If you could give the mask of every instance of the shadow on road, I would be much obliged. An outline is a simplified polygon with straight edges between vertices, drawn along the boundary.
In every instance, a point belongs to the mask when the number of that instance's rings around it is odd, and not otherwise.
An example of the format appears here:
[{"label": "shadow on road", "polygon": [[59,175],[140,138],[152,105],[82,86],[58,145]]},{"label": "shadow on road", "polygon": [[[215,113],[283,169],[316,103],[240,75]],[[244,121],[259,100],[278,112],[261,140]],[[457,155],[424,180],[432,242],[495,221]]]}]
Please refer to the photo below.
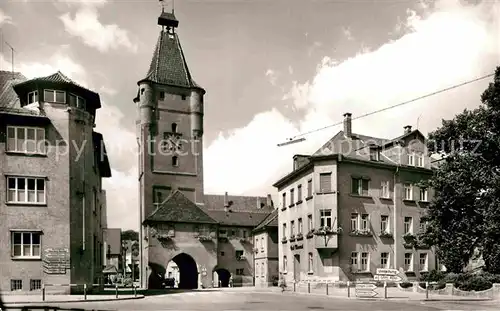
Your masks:
[{"label": "shadow on road", "polygon": [[[137,292],[137,295],[150,296],[154,296],[170,294],[175,294],[189,292],[206,292],[206,290],[198,289],[169,289],[143,290],[139,290],[134,291],[134,289],[119,289],[118,292],[119,296],[122,295],[133,295]],[[103,290],[94,290],[90,295],[116,295],[116,289],[105,289]],[[214,289],[209,290],[212,291],[218,291],[220,290]]]}]

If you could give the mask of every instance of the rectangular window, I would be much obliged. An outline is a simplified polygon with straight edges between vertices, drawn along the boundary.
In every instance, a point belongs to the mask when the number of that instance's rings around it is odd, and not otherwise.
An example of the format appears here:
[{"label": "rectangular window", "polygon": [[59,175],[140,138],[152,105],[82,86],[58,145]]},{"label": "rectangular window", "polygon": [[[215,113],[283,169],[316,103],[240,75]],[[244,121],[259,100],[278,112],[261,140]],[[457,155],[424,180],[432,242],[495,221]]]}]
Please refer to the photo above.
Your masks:
[{"label": "rectangular window", "polygon": [[412,229],[413,222],[412,217],[404,217],[404,234],[412,234],[413,230]]},{"label": "rectangular window", "polygon": [[313,272],[313,255],[314,254],[310,253],[308,255],[308,272]]},{"label": "rectangular window", "polygon": [[409,154],[408,157],[408,165],[411,166],[415,166],[415,155],[413,154]]},{"label": "rectangular window", "polygon": [[21,258],[40,258],[41,234],[40,232],[11,232],[12,246],[11,253],[12,251],[12,257]]},{"label": "rectangular window", "polygon": [[79,96],[73,94],[69,94],[68,97],[69,102],[69,106],[84,110],[86,109],[86,100],[83,98]]},{"label": "rectangular window", "polygon": [[356,213],[352,213],[351,216],[351,231],[354,231],[358,230],[359,226],[358,225],[358,221],[359,215]]},{"label": "rectangular window", "polygon": [[380,151],[378,149],[372,148],[370,150],[370,160],[375,161],[379,161],[380,159]]},{"label": "rectangular window", "polygon": [[408,183],[405,183],[404,186],[404,200],[413,200],[413,192],[412,185]]},{"label": "rectangular window", "polygon": [[290,236],[293,236],[294,234],[295,229],[295,225],[294,221],[291,221],[290,224]]},{"label": "rectangular window", "polygon": [[299,218],[298,221],[298,233],[303,233],[303,227],[302,218]]},{"label": "rectangular window", "polygon": [[389,231],[389,216],[385,215],[381,215],[381,233],[388,233]]},{"label": "rectangular window", "polygon": [[389,181],[385,181],[381,183],[381,197],[384,198],[390,198],[390,192],[389,185]]},{"label": "rectangular window", "polygon": [[308,232],[309,232],[314,228],[313,225],[313,220],[312,215],[308,215]]},{"label": "rectangular window", "polygon": [[419,224],[419,231],[421,232],[425,232],[427,227],[427,222],[425,221],[426,220],[421,218]]},{"label": "rectangular window", "polygon": [[369,186],[369,180],[360,178],[352,178],[352,186],[351,193],[357,195],[368,196],[369,194],[369,190],[368,192]]},{"label": "rectangular window", "polygon": [[41,204],[45,204],[46,200],[45,179],[43,178],[15,177],[7,177],[7,203],[20,203]]},{"label": "rectangular window", "polygon": [[38,91],[36,91],[28,93],[28,98],[27,103],[30,104],[38,102]]},{"label": "rectangular window", "polygon": [[369,271],[369,253],[367,252],[362,252],[361,255],[361,259],[360,270],[363,271]]},{"label": "rectangular window", "polygon": [[412,271],[413,269],[413,254],[411,253],[405,253],[404,262],[404,270],[407,271]]},{"label": "rectangular window", "polygon": [[332,228],[332,213],[330,209],[326,209],[324,210],[320,210],[320,226],[323,227],[327,227]]},{"label": "rectangular window", "polygon": [[283,267],[282,267],[284,272],[288,271],[287,270],[287,257],[285,256],[283,256]]},{"label": "rectangular window", "polygon": [[309,181],[308,179],[307,186],[307,193],[308,197],[312,197],[313,193],[312,190],[312,179],[310,179]]},{"label": "rectangular window", "polygon": [[332,191],[331,182],[331,173],[320,173],[319,178],[320,176],[320,192],[323,193],[329,193]]},{"label": "rectangular window", "polygon": [[240,269],[236,269],[236,275],[241,275],[239,276],[244,275],[244,269],[242,268],[238,268]]},{"label": "rectangular window", "polygon": [[44,90],[44,101],[48,102],[59,103],[66,103],[66,94],[64,91],[50,90],[46,90],[48,89]]},{"label": "rectangular window", "polygon": [[416,156],[417,164],[418,167],[424,167],[424,156],[422,155],[418,155],[420,156]]},{"label": "rectangular window", "polygon": [[428,190],[425,188],[421,188],[420,191],[420,198],[419,200],[423,202],[427,202],[428,200]]},{"label": "rectangular window", "polygon": [[286,193],[283,193],[282,196],[282,208],[286,208]]},{"label": "rectangular window", "polygon": [[45,138],[45,128],[29,127],[7,126],[7,151],[27,153],[44,154],[46,153]]},{"label": "rectangular window", "polygon": [[298,185],[297,190],[297,200],[298,202],[302,201],[302,185]]},{"label": "rectangular window", "polygon": [[165,100],[165,92],[164,91],[160,91],[160,97],[159,95],[160,100]]},{"label": "rectangular window", "polygon": [[358,265],[358,253],[356,252],[352,252],[351,255],[351,265],[352,267],[356,267],[357,269]]},{"label": "rectangular window", "polygon": [[226,237],[228,236],[227,231],[228,230],[223,229],[219,229],[219,237]]},{"label": "rectangular window", "polygon": [[428,254],[426,253],[420,253],[419,258],[419,271],[428,271]]},{"label": "rectangular window", "polygon": [[287,235],[286,228],[287,230],[286,223],[283,223],[282,226],[282,232],[283,238],[286,238]]},{"label": "rectangular window", "polygon": [[361,227],[360,229],[364,231],[368,231],[369,229],[369,215],[367,214],[362,214],[361,217]]},{"label": "rectangular window", "polygon": [[290,192],[290,205],[294,204],[295,203],[294,198],[294,189],[291,189]]},{"label": "rectangular window", "polygon": [[13,279],[12,281],[11,279],[11,291],[18,291],[22,290],[22,280],[17,279]]},{"label": "rectangular window", "polygon": [[235,253],[235,257],[237,260],[241,260],[244,255],[244,251],[240,250],[236,250]]},{"label": "rectangular window", "polygon": [[389,260],[389,253],[387,252],[382,252],[380,258],[380,268],[388,268]]},{"label": "rectangular window", "polygon": [[42,284],[40,279],[31,279],[30,282],[30,290],[32,291],[36,290],[40,290],[42,288]]}]

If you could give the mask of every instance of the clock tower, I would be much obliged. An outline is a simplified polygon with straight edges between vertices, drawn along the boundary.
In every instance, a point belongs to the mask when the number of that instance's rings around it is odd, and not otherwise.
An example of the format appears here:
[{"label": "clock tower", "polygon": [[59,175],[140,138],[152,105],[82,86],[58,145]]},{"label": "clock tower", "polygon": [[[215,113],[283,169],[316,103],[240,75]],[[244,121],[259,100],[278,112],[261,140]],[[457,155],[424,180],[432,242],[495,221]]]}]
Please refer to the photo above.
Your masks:
[{"label": "clock tower", "polygon": [[138,82],[138,89],[137,96],[134,100],[137,107],[137,114],[136,129],[139,148],[139,177],[140,219],[141,266],[141,286],[146,289],[148,261],[148,252],[144,242],[145,232],[144,221],[173,191],[178,190],[187,198],[197,205],[202,206],[204,197],[203,184],[203,101],[205,90],[195,83],[188,68],[176,30],[179,24],[173,12],[169,13],[163,10],[157,22],[161,29],[149,68],[145,77]]}]

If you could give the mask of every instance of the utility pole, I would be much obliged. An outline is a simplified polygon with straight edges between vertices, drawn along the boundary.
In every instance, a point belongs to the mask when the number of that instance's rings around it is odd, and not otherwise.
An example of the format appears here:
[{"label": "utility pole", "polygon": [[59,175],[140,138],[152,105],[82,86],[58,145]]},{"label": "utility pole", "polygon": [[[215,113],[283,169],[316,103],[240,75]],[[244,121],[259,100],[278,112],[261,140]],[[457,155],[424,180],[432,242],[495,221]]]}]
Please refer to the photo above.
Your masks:
[{"label": "utility pole", "polygon": [[[12,79],[14,79],[14,56],[15,50],[9,43],[5,41],[5,43],[11,50],[11,60],[12,70],[11,68],[12,72]],[[2,49],[3,51],[3,48]]]}]

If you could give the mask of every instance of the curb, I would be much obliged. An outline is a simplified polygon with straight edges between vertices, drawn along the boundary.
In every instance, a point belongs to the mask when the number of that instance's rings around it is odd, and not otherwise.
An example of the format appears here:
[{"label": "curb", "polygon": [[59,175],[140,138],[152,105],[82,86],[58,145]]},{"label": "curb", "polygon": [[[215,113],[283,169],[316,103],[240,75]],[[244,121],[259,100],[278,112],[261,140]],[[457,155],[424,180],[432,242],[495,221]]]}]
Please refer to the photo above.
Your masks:
[{"label": "curb", "polygon": [[136,297],[114,298],[92,299],[82,300],[84,299],[78,300],[57,300],[35,301],[37,302],[32,301],[28,301],[4,302],[5,306],[8,307],[14,305],[24,304],[25,305],[44,304],[49,303],[53,304],[58,303],[79,303],[100,302],[119,301],[143,299],[146,296],[142,295]]}]

